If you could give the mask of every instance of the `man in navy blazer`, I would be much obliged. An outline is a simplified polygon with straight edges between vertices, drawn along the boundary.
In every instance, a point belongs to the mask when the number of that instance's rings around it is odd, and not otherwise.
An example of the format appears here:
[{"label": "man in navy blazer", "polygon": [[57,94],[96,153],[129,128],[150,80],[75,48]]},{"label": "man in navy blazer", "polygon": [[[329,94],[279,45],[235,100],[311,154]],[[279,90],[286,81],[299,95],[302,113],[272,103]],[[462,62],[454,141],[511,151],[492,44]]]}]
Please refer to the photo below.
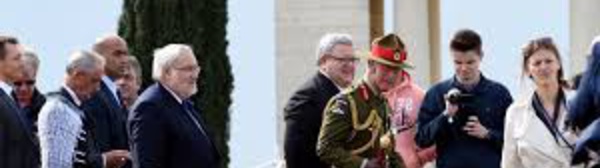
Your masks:
[{"label": "man in navy blazer", "polygon": [[[583,130],[580,135],[575,147],[574,154],[572,161],[575,164],[581,163],[590,159],[589,156],[589,151],[592,151],[596,153],[600,152],[600,76],[598,75],[600,72],[600,36],[597,36],[592,42],[590,54],[587,67],[583,74],[581,81],[576,94],[569,103],[569,108],[568,123],[577,130]],[[593,161],[600,166],[600,159],[596,158]]]},{"label": "man in navy blazer", "polygon": [[105,68],[105,74],[102,78],[99,89],[92,98],[84,103],[84,110],[90,117],[94,125],[94,132],[100,151],[105,152],[112,150],[119,149],[128,150],[128,143],[126,130],[126,126],[127,111],[121,102],[121,98],[117,86],[114,81],[122,75],[127,68],[128,52],[127,42],[117,35],[106,35],[99,38],[93,46],[93,50],[100,55],[106,60]]},{"label": "man in navy blazer", "polygon": [[38,143],[26,119],[25,115],[14,100],[10,95],[13,89],[12,83],[19,77],[21,60],[22,50],[16,38],[0,35],[0,168],[35,168],[39,167],[39,152]]},{"label": "man in navy blazer", "polygon": [[157,82],[146,89],[140,96],[134,105],[132,113],[129,115],[127,127],[130,138],[134,168],[212,168],[219,167],[220,163],[217,151],[200,115],[193,107],[189,98],[197,92],[197,82],[200,69],[193,52],[189,46],[180,44],[170,44],[156,51],[154,55],[152,76]]}]

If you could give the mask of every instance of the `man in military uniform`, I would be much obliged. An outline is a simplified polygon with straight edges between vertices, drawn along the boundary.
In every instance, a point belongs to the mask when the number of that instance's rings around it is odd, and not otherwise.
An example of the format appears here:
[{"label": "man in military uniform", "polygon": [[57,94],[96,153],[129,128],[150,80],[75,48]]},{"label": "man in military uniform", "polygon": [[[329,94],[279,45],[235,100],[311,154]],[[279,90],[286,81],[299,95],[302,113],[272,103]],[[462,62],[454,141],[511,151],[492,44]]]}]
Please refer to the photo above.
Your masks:
[{"label": "man in military uniform", "polygon": [[404,44],[399,37],[392,33],[374,40],[371,52],[368,57],[368,66],[363,80],[332,98],[325,109],[317,146],[317,153],[322,160],[331,164],[337,168],[373,168],[404,167],[403,162],[393,149],[393,137],[395,133],[390,127],[389,108],[385,98],[381,95],[392,88],[401,81],[406,69],[413,68],[406,61],[406,53]]}]

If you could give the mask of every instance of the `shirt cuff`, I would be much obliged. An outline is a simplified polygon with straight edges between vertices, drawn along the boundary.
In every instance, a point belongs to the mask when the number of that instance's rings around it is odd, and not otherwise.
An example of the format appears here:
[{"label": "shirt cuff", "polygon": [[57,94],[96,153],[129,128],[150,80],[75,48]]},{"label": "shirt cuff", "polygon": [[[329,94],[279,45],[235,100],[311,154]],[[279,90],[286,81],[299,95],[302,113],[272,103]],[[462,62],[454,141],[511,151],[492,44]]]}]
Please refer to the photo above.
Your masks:
[{"label": "shirt cuff", "polygon": [[101,154],[102,159],[102,163],[103,167],[106,167],[107,166],[107,162],[106,155],[105,154]]},{"label": "shirt cuff", "polygon": [[444,110],[442,114],[445,118],[446,117],[448,123],[451,124],[455,121],[454,120],[453,117],[452,117],[448,115],[448,111],[446,110]]},{"label": "shirt cuff", "polygon": [[369,159],[363,159],[362,163],[360,167],[361,168],[365,168],[367,166],[368,160]]}]

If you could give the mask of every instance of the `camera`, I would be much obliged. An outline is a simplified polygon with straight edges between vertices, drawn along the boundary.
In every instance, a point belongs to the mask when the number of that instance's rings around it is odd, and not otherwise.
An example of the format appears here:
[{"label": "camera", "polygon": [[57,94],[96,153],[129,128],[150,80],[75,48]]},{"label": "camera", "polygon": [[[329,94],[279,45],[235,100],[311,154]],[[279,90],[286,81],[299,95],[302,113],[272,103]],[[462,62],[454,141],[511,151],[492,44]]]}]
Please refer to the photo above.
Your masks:
[{"label": "camera", "polygon": [[452,104],[458,105],[470,103],[472,101],[473,97],[474,96],[470,94],[466,94],[462,93],[459,89],[454,88],[449,91],[448,92],[446,95],[446,99]]},{"label": "camera", "polygon": [[450,90],[449,90],[445,96],[445,99],[450,103],[458,106],[458,110],[456,114],[453,118],[454,118],[455,122],[461,127],[465,125],[468,120],[469,116],[477,116],[476,110],[475,103],[474,104],[475,99],[474,95],[461,92],[458,88],[454,88]]}]

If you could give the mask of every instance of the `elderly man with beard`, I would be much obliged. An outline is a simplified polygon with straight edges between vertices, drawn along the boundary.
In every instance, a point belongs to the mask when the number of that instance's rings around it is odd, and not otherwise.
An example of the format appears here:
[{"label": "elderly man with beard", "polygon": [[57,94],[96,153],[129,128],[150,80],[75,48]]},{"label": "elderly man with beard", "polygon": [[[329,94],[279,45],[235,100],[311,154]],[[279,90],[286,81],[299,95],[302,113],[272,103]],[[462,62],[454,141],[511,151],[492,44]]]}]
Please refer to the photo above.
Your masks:
[{"label": "elderly man with beard", "polygon": [[171,44],[157,50],[154,54],[152,76],[156,83],[147,88],[140,96],[134,105],[128,119],[128,132],[132,142],[131,146],[133,159],[133,168],[192,168],[201,167],[212,168],[219,167],[220,163],[219,155],[211,137],[208,129],[205,125],[200,112],[195,109],[190,99],[197,91],[197,82],[201,69],[190,46],[180,44]]}]

